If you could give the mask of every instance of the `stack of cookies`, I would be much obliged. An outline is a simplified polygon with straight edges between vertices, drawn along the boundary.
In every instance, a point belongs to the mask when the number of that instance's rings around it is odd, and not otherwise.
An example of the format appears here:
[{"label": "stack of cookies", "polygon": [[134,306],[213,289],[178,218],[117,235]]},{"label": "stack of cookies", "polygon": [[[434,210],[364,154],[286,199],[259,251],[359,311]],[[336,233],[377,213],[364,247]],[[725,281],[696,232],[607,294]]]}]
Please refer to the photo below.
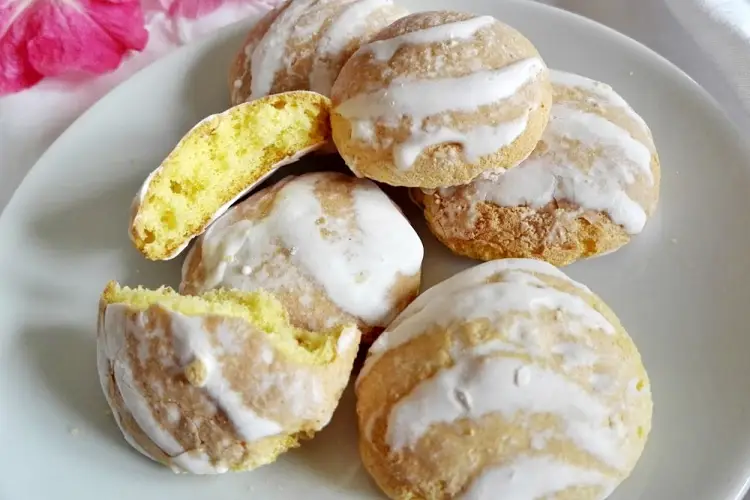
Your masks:
[{"label": "stack of cookies", "polygon": [[357,51],[344,67],[333,88],[332,134],[338,150],[355,174],[390,184],[412,188],[412,197],[424,208],[425,217],[434,235],[456,253],[481,260],[514,257],[542,259],[558,266],[618,249],[642,229],[655,210],[659,189],[659,162],[648,126],[610,86],[579,75],[548,69],[535,47],[517,31],[490,17],[448,12],[413,14],[394,23]]},{"label": "stack of cookies", "polygon": [[522,34],[492,17],[445,11],[408,14],[389,0],[296,0],[286,3],[252,29],[229,74],[233,105],[279,91],[310,90],[332,97],[331,125],[336,149],[356,176],[411,189],[412,198],[421,206],[434,236],[458,254],[482,260],[515,257],[542,259],[557,266],[617,250],[639,233],[656,209],[661,169],[651,134],[643,119],[608,85],[582,76],[548,68],[536,48]]},{"label": "stack of cookies", "polygon": [[[357,348],[368,355],[356,385],[360,448],[365,467],[385,493],[393,499],[603,499],[634,469],[650,433],[652,408],[650,384],[636,347],[613,312],[590,290],[555,268],[618,249],[643,230],[659,199],[660,167],[652,136],[644,120],[610,86],[580,75],[550,69],[529,39],[494,17],[447,11],[410,14],[390,0],[289,0],[253,27],[230,68],[231,109],[199,122],[145,181],[131,209],[130,235],[137,249],[149,260],[171,260],[188,247],[178,292],[164,288],[154,291],[109,285],[101,299],[99,329],[101,383],[125,437],[142,453],[180,472],[211,473],[252,469],[268,463],[326,426],[352,373]],[[419,295],[424,246],[408,220],[377,183],[403,188],[420,207],[434,236],[457,254],[489,262],[465,271]],[[338,154],[353,173],[313,172],[288,177],[253,193],[258,184],[284,165],[312,152]],[[334,157],[321,155],[317,168]]]}]

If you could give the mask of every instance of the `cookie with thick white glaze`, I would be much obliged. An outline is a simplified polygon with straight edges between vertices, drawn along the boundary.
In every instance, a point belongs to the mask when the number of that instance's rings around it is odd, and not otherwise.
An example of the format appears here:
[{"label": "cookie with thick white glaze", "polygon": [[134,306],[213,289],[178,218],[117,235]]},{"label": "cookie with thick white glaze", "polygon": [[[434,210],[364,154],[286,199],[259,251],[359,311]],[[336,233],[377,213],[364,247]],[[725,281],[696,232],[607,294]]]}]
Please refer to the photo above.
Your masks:
[{"label": "cookie with thick white glaze", "polygon": [[418,293],[424,249],[420,239],[400,210],[374,182],[334,172],[317,172],[296,177],[291,176],[253,195],[220,217],[195,244],[184,261],[181,292],[192,294],[218,287],[231,288],[249,291],[263,289],[274,293],[289,311],[293,322],[300,327],[316,330],[353,322],[359,325],[365,345],[370,343]]},{"label": "cookie with thick white glaze", "polygon": [[294,90],[309,90],[328,96],[334,81],[345,62],[360,46],[380,30],[407,13],[405,9],[394,4],[392,0],[290,0],[268,14],[251,29],[230,70],[229,79],[231,100],[234,104],[276,93]]},{"label": "cookie with thick white glaze", "polygon": [[404,17],[383,30],[369,43],[363,46],[347,61],[332,89],[332,132],[337,149],[355,174],[393,185],[432,188],[467,183],[484,171],[493,168],[512,168],[529,155],[538,141],[547,122],[551,97],[547,68],[533,44],[516,30],[491,17],[455,12],[441,11],[419,13]]},{"label": "cookie with thick white glaze", "polygon": [[500,500],[551,498],[565,500],[602,500],[635,468],[651,429],[652,404],[649,381],[636,347],[614,314],[594,293],[547,263],[529,259],[506,259],[480,264],[433,287],[416,299],[373,344],[356,386],[361,455],[366,468],[389,498]]},{"label": "cookie with thick white glaze", "polygon": [[310,438],[329,422],[349,378],[357,351],[360,334],[354,325],[337,327],[321,333],[293,328],[281,303],[265,292],[245,293],[233,291],[210,292],[200,297],[184,297],[166,288],[153,291],[123,288],[113,282],[108,285],[100,300],[98,327],[98,368],[101,385],[116,421],[128,443],[144,455],[179,472],[210,474],[252,469],[274,461],[278,455]]},{"label": "cookie with thick white glaze", "polygon": [[660,164],[651,133],[643,119],[609,85],[570,73],[551,71],[554,97],[549,124],[535,150],[528,159],[512,170],[484,173],[467,185],[435,190],[414,191],[413,195],[423,207],[429,227],[438,238],[456,253],[483,260],[511,257],[537,258],[562,267],[579,259],[614,252],[643,230],[647,221],[655,212],[659,196],[660,180]]}]

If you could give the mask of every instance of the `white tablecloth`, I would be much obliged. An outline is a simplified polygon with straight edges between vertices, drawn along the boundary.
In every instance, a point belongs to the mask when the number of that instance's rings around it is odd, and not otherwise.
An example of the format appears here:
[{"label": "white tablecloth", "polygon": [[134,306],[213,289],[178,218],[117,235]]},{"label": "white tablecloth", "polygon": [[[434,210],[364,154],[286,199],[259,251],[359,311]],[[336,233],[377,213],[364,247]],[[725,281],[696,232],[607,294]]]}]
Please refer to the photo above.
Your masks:
[{"label": "white tablecloth", "polygon": [[[665,2],[678,2],[687,0],[541,0],[541,1],[576,12],[605,24],[643,43],[671,60],[711,93],[741,129],[750,130],[750,117],[730,85],[670,12]],[[44,151],[75,118],[83,105],[73,100],[56,98],[49,90],[50,85],[42,85],[43,90],[33,89],[21,94],[0,98],[0,210],[5,207],[12,194],[25,175]],[[104,77],[91,84],[91,93],[97,97],[103,95],[113,84],[113,78]],[[162,53],[150,45],[147,53],[127,63],[132,66],[143,66]],[[33,93],[43,102],[48,102],[49,106],[29,106],[28,93]]]},{"label": "white tablecloth", "polygon": [[[676,3],[684,0],[539,0],[581,14],[613,28],[639,41],[672,61],[712,94],[741,130],[750,130],[750,117],[731,85],[669,11],[666,2]],[[40,89],[34,89],[23,94],[0,98],[0,212],[4,208],[23,177],[45,150],[88,104],[71,99],[62,99],[54,93],[54,85],[43,85]],[[157,43],[135,59],[127,62],[131,70],[146,65],[165,51]],[[92,100],[101,96],[116,83],[117,75],[97,79],[88,86]],[[29,93],[34,96],[33,101],[39,101],[54,108],[43,105],[29,106]],[[225,23],[220,11],[215,20],[217,24]],[[722,0],[705,0],[717,3]],[[188,25],[186,36],[190,37]]]}]

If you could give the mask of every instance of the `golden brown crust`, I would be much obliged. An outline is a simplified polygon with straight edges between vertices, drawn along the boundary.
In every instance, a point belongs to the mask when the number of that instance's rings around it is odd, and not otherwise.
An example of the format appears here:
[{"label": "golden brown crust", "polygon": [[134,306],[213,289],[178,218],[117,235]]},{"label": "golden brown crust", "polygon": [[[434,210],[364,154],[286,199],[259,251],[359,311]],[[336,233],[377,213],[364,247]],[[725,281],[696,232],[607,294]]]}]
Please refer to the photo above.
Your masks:
[{"label": "golden brown crust", "polygon": [[[614,131],[604,133],[610,142],[596,145],[567,136],[565,125],[551,123],[529,158],[509,174],[489,172],[481,175],[468,184],[451,188],[424,191],[415,189],[411,191],[412,199],[423,209],[429,228],[438,239],[457,254],[481,260],[504,258],[531,258],[543,260],[558,266],[565,266],[578,260],[613,252],[629,242],[632,235],[621,225],[613,221],[608,211],[588,208],[563,197],[555,198],[541,206],[520,205],[503,207],[494,196],[499,192],[510,192],[515,185],[535,182],[535,177],[517,176],[521,169],[543,167],[551,170],[561,163],[567,166],[562,171],[567,177],[554,177],[555,183],[579,186],[582,193],[596,189],[597,183],[623,184],[615,194],[640,208],[645,218],[652,216],[658,203],[660,183],[660,163],[649,129],[633,110],[608,86],[573,75],[555,72],[581,85],[554,83],[553,115],[560,110],[585,121],[587,115],[597,118],[592,126],[606,125],[625,134],[651,157],[645,156],[643,165],[651,172],[636,171],[626,182],[617,176],[629,169],[633,160],[615,146]],[[586,176],[595,168],[599,170],[596,178]],[[601,193],[596,203],[602,204]],[[587,136],[578,132],[574,137]]]},{"label": "golden brown crust", "polygon": [[[492,126],[521,119],[528,113],[525,128],[512,142],[472,161],[467,161],[462,144],[447,142],[426,147],[409,168],[397,168],[394,154],[395,148],[414,136],[412,118],[407,115],[397,124],[375,122],[374,139],[363,140],[354,133],[352,122],[337,107],[353,98],[388,88],[397,78],[413,81],[463,77],[481,70],[499,69],[526,59],[541,59],[535,47],[517,31],[498,21],[479,30],[473,39],[456,39],[448,43],[402,44],[389,60],[377,60],[364,47],[348,60],[337,79],[332,92],[333,111],[331,117],[334,142],[347,163],[356,174],[396,186],[413,186],[427,188],[465,184],[487,169],[514,166],[527,157],[534,148],[548,121],[551,98],[551,90],[545,66],[538,76],[522,86],[511,98],[478,108],[474,111],[448,111],[427,117],[421,128],[439,128],[450,121],[457,130],[471,130],[479,126]],[[435,26],[472,19],[475,15],[446,11],[411,14],[395,22],[377,35],[372,42],[382,41]]]},{"label": "golden brown crust", "polygon": [[460,187],[452,194],[443,195],[437,192],[428,196],[420,196],[429,228],[438,239],[456,254],[475,259],[486,261],[502,258],[532,258],[546,261],[558,267],[565,266],[578,260],[615,251],[630,241],[630,237],[621,226],[614,224],[606,214],[591,211],[582,213],[576,208],[562,202],[553,202],[540,209],[525,207],[503,207],[490,203],[480,203],[473,209],[468,206],[469,202],[459,192],[468,187]]}]

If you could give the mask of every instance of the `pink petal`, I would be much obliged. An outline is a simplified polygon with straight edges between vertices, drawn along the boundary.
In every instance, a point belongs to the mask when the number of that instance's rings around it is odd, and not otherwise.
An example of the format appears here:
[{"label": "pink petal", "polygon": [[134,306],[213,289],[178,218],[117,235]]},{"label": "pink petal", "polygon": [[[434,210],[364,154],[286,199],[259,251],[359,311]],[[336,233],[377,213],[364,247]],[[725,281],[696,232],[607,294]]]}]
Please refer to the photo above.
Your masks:
[{"label": "pink petal", "polygon": [[22,2],[6,3],[0,6],[0,94],[17,91],[31,86],[44,77],[79,71],[94,73],[108,72],[118,67],[126,53],[131,50],[142,50],[146,45],[148,37],[140,4],[137,0],[81,0],[76,3],[66,0],[36,0],[21,7]]},{"label": "pink petal", "polygon": [[225,0],[174,0],[171,4],[167,12],[168,17],[183,17],[189,19],[195,19],[203,15],[210,13],[227,1]]},{"label": "pink petal", "polygon": [[271,8],[280,3],[280,0],[171,0],[167,11],[167,15],[172,18],[177,18],[196,19],[214,11],[224,4],[234,3],[240,5],[255,5],[266,8]]},{"label": "pink petal", "polygon": [[25,16],[19,15],[20,5],[11,3],[1,3],[0,8],[0,95],[11,92],[15,92],[31,86],[38,82],[44,76],[37,72],[29,62],[25,43],[23,43],[25,32]]}]

